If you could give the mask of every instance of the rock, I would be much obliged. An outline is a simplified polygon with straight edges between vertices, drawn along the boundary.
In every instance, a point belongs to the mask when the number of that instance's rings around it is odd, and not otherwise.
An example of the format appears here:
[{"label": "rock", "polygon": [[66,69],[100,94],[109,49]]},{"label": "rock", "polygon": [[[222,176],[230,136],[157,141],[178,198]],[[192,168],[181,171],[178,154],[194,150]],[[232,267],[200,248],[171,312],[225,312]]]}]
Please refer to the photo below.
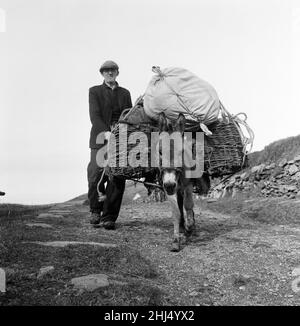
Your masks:
[{"label": "rock", "polygon": [[38,274],[37,277],[39,279],[52,272],[53,270],[54,272],[54,266],[46,266],[48,267],[43,267],[40,269]]},{"label": "rock", "polygon": [[287,159],[282,159],[279,163],[279,165],[278,163],[279,167],[283,167],[288,163]]},{"label": "rock", "polygon": [[244,172],[244,173],[240,175],[241,180],[248,180],[249,176],[250,175],[246,172]]},{"label": "rock", "polygon": [[300,276],[300,267],[295,268],[292,272],[292,276],[296,276],[294,277],[299,276]]},{"label": "rock", "polygon": [[213,189],[217,190],[222,190],[224,186],[224,184],[220,183],[222,184],[220,184]]},{"label": "rock", "polygon": [[62,215],[58,215],[49,213],[42,213],[37,216],[38,219],[51,218],[63,218],[63,216]]},{"label": "rock", "polygon": [[208,200],[207,198],[207,203],[210,203],[217,202],[217,199],[215,198],[209,198]]},{"label": "rock", "polygon": [[36,244],[45,246],[56,247],[65,247],[71,245],[90,245],[102,247],[114,248],[118,246],[115,244],[104,243],[90,242],[86,242],[68,241],[53,241],[51,242],[25,242],[23,243]]},{"label": "rock", "polygon": [[58,215],[56,214],[61,215],[71,214],[72,212],[71,210],[67,210],[53,209],[54,210],[50,210],[49,213],[51,214]]},{"label": "rock", "polygon": [[265,169],[266,170],[274,169],[276,167],[275,163],[273,163],[271,164],[266,166]]},{"label": "rock", "polygon": [[290,165],[288,169],[288,171],[290,175],[294,175],[295,173],[299,172],[299,167],[298,169],[297,165],[293,164],[294,165]]},{"label": "rock", "polygon": [[287,186],[286,187],[287,191],[290,192],[294,192],[298,190],[299,189],[295,186],[293,185],[289,185]]},{"label": "rock", "polygon": [[279,175],[275,175],[276,179],[282,179],[284,175],[282,174],[277,174]]},{"label": "rock", "polygon": [[133,201],[134,201],[142,197],[141,196],[139,193],[138,193],[134,196]]},{"label": "rock", "polygon": [[189,293],[189,296],[194,297],[199,295],[199,292],[195,291],[193,291]]},{"label": "rock", "polygon": [[229,197],[230,195],[229,196],[229,192],[227,188],[228,187],[225,187],[222,192],[221,198]]},{"label": "rock", "polygon": [[103,274],[93,274],[91,275],[90,275],[74,278],[71,281],[75,288],[80,289],[82,289],[88,291],[93,291],[99,288],[105,287],[109,286],[108,277],[107,275]]},{"label": "rock", "polygon": [[261,179],[261,175],[258,173],[257,173],[254,178],[255,181],[260,181]]},{"label": "rock", "polygon": [[259,169],[258,166],[255,166],[251,168],[251,173],[256,173],[258,170]]},{"label": "rock", "polygon": [[300,162],[300,155],[299,155],[294,158],[294,162]]},{"label": "rock", "polygon": [[287,164],[290,165],[294,164],[296,162],[294,160],[290,160],[290,162],[289,160]]},{"label": "rock", "polygon": [[297,187],[293,185],[280,185],[278,190],[280,191],[278,192],[285,193],[297,191]]},{"label": "rock", "polygon": [[126,282],[115,280],[110,280],[109,284],[110,283],[116,285],[124,286],[129,284]]},{"label": "rock", "polygon": [[298,172],[291,177],[292,179],[297,181],[300,180],[300,172]]},{"label": "rock", "polygon": [[48,228],[52,228],[54,227],[50,225],[45,223],[27,223],[26,226],[31,227],[35,227]]},{"label": "rock", "polygon": [[260,173],[264,170],[265,166],[265,164],[260,164],[260,165],[252,167],[251,172],[252,173]]}]

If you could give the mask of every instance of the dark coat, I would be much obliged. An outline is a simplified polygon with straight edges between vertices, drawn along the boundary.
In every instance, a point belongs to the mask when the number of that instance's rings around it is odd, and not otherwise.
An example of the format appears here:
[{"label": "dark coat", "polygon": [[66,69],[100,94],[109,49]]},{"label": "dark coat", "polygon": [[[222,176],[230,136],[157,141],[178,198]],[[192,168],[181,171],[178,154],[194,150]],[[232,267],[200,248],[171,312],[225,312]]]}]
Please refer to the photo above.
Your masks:
[{"label": "dark coat", "polygon": [[89,110],[90,118],[92,125],[90,136],[90,140],[89,144],[90,148],[94,149],[101,148],[102,144],[96,144],[96,139],[99,133],[105,131],[109,131],[112,124],[113,112],[114,110],[114,117],[116,117],[116,112],[118,117],[121,115],[122,111],[128,108],[132,107],[130,92],[128,90],[117,85],[117,87],[112,90],[112,89],[104,83],[102,85],[91,87],[89,90]]}]

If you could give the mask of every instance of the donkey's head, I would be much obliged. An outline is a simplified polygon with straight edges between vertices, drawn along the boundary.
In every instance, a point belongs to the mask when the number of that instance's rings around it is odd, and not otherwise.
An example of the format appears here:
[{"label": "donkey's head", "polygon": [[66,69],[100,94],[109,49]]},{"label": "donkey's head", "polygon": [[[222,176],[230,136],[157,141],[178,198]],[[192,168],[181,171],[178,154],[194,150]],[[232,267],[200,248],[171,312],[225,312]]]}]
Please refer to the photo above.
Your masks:
[{"label": "donkey's head", "polygon": [[159,143],[160,165],[160,178],[163,188],[167,195],[174,195],[178,190],[180,186],[183,172],[183,148],[182,144],[183,134],[185,126],[185,118],[183,114],[179,114],[179,115],[175,123],[172,124],[168,122],[164,113],[159,114],[159,125],[160,139]]}]

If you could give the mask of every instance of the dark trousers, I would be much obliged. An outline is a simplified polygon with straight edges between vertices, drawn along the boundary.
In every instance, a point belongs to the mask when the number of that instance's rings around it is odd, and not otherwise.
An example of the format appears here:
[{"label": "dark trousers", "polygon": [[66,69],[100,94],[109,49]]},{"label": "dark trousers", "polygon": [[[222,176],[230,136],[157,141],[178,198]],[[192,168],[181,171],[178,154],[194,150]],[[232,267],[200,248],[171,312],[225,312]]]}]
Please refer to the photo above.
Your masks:
[{"label": "dark trousers", "polygon": [[[98,149],[91,149],[91,155],[90,160],[87,171],[88,177],[88,196],[90,208],[90,212],[100,213],[102,212],[101,220],[106,221],[115,221],[118,217],[121,206],[123,196],[125,188],[125,179],[117,177],[113,177],[110,179],[105,175],[104,179],[101,183],[99,189],[102,193],[106,194],[106,198],[104,202],[99,202],[98,199],[97,185],[101,177],[103,169],[98,166],[96,161],[96,157]],[[108,182],[105,190],[104,183]]]}]

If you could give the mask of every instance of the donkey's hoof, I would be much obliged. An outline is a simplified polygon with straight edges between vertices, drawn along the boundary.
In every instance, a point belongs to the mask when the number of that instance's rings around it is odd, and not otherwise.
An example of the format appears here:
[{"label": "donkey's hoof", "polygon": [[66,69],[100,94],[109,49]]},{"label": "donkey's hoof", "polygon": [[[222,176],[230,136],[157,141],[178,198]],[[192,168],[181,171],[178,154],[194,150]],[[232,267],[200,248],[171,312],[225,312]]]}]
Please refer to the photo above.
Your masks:
[{"label": "donkey's hoof", "polygon": [[195,230],[195,225],[194,225],[190,226],[190,227],[185,229],[185,235],[186,237],[190,237],[193,233]]},{"label": "donkey's hoof", "polygon": [[180,243],[178,242],[173,242],[171,249],[171,252],[179,252],[180,250]]}]

